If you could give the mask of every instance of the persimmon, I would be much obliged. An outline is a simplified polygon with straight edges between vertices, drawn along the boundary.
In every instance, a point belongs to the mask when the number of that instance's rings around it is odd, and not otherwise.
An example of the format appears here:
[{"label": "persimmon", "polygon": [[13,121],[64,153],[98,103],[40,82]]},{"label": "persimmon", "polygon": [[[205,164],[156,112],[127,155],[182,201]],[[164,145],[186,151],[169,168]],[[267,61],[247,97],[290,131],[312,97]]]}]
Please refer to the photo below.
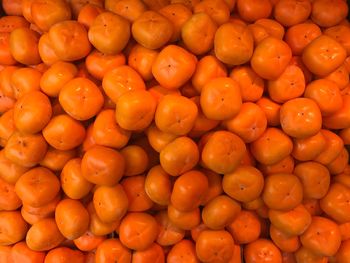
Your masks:
[{"label": "persimmon", "polygon": [[278,78],[284,71],[288,65],[292,57],[292,52],[289,46],[283,41],[274,37],[269,37],[261,41],[255,49],[250,61],[252,69],[261,77],[268,80],[274,80]]},{"label": "persimmon", "polygon": [[107,239],[101,243],[97,248],[95,258],[96,263],[106,263],[111,261],[112,260],[117,260],[121,262],[122,263],[126,263],[131,261],[131,257],[132,257],[131,251],[122,244],[119,239]]},{"label": "persimmon", "polygon": [[155,216],[155,218],[158,224],[159,230],[158,236],[157,237],[156,242],[162,246],[174,245],[179,242],[184,238],[185,234],[185,230],[181,229],[174,224],[169,218],[166,211],[162,211],[158,212]]},{"label": "persimmon", "polygon": [[83,6],[79,12],[77,19],[78,22],[84,25],[84,26],[88,28],[92,25],[95,18],[105,10],[101,7],[95,4],[87,4]]},{"label": "persimmon", "polygon": [[301,203],[303,196],[303,192],[302,185],[298,177],[292,174],[273,174],[268,176],[265,180],[264,189],[262,195],[262,197],[265,203],[270,209],[283,210],[290,210],[296,207]]},{"label": "persimmon", "polygon": [[145,190],[145,181],[146,179],[144,175],[139,175],[137,176],[132,176],[124,178],[121,182],[121,184],[125,192],[128,202],[127,201],[128,206],[126,208],[125,204],[119,208],[124,208],[132,212],[143,212],[148,210],[153,207],[154,204],[152,200],[150,199]]},{"label": "persimmon", "polygon": [[164,132],[169,133],[176,135],[185,135],[193,128],[195,120],[197,116],[198,112],[198,108],[195,103],[191,100],[183,96],[173,95],[165,95],[159,102],[157,106],[154,118],[155,123],[159,130]]},{"label": "persimmon", "polygon": [[260,1],[252,0],[246,1],[242,0],[238,0],[236,4],[237,9],[238,13],[242,19],[248,22],[253,22],[261,18],[265,18],[269,17],[272,11],[272,6],[271,2],[266,0]]},{"label": "persimmon", "polygon": [[326,141],[325,147],[324,148],[320,154],[316,156],[314,160],[322,164],[327,165],[336,159],[337,157],[341,152],[344,144],[340,137],[336,134],[328,130],[326,130],[322,129],[321,132]]},{"label": "persimmon", "polygon": [[[42,132],[43,136],[48,143],[53,147],[59,150],[69,150],[75,148],[83,142],[86,132],[84,126],[78,121],[66,114],[62,114],[52,118]],[[74,133],[70,132],[74,130]]]},{"label": "persimmon", "polygon": [[254,45],[254,41],[253,36],[251,32],[247,26],[239,24],[231,23],[225,23],[219,27],[216,31],[214,41],[214,49],[216,57],[221,61],[229,65],[239,65],[247,63],[251,58],[253,54]]},{"label": "persimmon", "polygon": [[282,255],[280,251],[276,245],[271,241],[266,239],[259,239],[255,241],[254,241],[246,246],[244,252],[244,256],[245,262],[249,263],[258,262],[269,262],[267,261],[276,262],[282,262]]},{"label": "persimmon", "polygon": [[5,211],[9,211],[16,210],[21,206],[22,202],[21,200],[16,193],[14,185],[8,183],[2,179],[0,179],[0,209]]},{"label": "persimmon", "polygon": [[165,261],[165,255],[164,251],[162,247],[156,243],[153,243],[150,247],[145,250],[140,251],[136,251],[134,252],[132,257],[132,261],[136,263],[150,262],[151,261],[156,263],[160,263]]},{"label": "persimmon", "polygon": [[344,1],[336,0],[338,1],[319,0],[317,0],[313,2],[313,6],[311,14],[311,18],[314,22],[323,27],[329,27],[333,26],[337,24],[347,16],[348,11],[348,7]]},{"label": "persimmon", "polygon": [[185,230],[189,230],[199,225],[201,221],[201,217],[200,210],[199,208],[195,208],[194,210],[184,212],[177,209],[173,206],[170,204],[167,209],[168,216],[171,222],[176,226],[181,229]]},{"label": "persimmon", "polygon": [[81,59],[87,55],[91,49],[91,45],[89,41],[87,31],[84,26],[76,21],[70,20],[59,22],[50,27],[49,36],[51,43],[53,49],[59,59],[65,61],[73,61]]},{"label": "persimmon", "polygon": [[142,250],[146,249],[151,246],[156,239],[158,234],[157,223],[154,217],[148,214],[144,213],[128,213],[121,222],[119,229],[119,237],[121,242],[127,247],[131,249],[138,250]]},{"label": "persimmon", "polygon": [[276,245],[278,248],[285,252],[293,252],[297,251],[300,246],[300,242],[298,237],[296,236],[290,236],[279,230],[272,225],[270,225],[270,230],[269,232],[272,240]]},{"label": "persimmon", "polygon": [[149,49],[139,44],[136,44],[131,50],[129,55],[128,58],[128,62],[129,66],[136,70],[142,77],[143,79],[147,81],[152,79],[153,78],[152,71],[152,66],[158,54],[159,53],[155,50]]},{"label": "persimmon", "polygon": [[257,215],[257,214],[251,211],[243,210],[240,211],[240,212],[232,222],[227,226],[227,230],[231,233],[235,241],[239,244],[247,244],[252,242],[258,239],[261,233],[261,224]]},{"label": "persimmon", "polygon": [[191,53],[187,51],[187,50],[175,45],[168,45],[161,50],[154,62],[152,66],[152,73],[154,77],[159,83],[162,86],[169,89],[176,89],[180,87],[188,81],[191,77],[194,74],[197,62],[197,58]]},{"label": "persimmon", "polygon": [[341,44],[343,45],[343,46],[346,50],[348,55],[349,55],[350,49],[350,39],[347,32],[350,32],[348,27],[344,25],[338,25],[326,29],[324,32],[324,34],[334,38],[335,39]]},{"label": "persimmon", "polygon": [[287,0],[281,0],[283,1],[278,1],[276,5],[274,7],[274,15],[275,19],[285,26],[291,26],[302,23],[302,22],[306,21],[310,14],[311,14],[312,8],[311,2],[307,0],[303,1]]},{"label": "persimmon", "polygon": [[293,173],[294,169],[295,161],[293,157],[289,155],[289,156],[274,164],[270,165],[261,165],[263,164],[258,165],[259,170],[265,175],[268,175],[278,173]]},{"label": "persimmon", "polygon": [[179,4],[175,3],[174,4],[170,4],[165,6],[160,9],[159,8],[159,13],[166,17],[172,22],[173,28],[173,32],[172,36],[170,40],[172,42],[179,40],[179,39],[181,35],[182,28],[184,25],[190,18],[192,14],[191,10],[183,4],[179,3]]},{"label": "persimmon", "polygon": [[339,228],[337,224],[331,220],[324,217],[313,217],[310,225],[306,231],[300,236],[300,240],[303,246],[313,252],[320,255],[325,256],[331,256],[335,255],[341,244],[341,236]]},{"label": "persimmon", "polygon": [[207,13],[203,12],[199,12],[194,14],[186,21],[182,27],[181,32],[181,36],[184,43],[188,50],[197,55],[200,55],[205,53],[212,49],[214,45],[214,38],[217,27],[216,23],[212,19]]},{"label": "persimmon", "polygon": [[238,202],[226,195],[220,195],[215,197],[205,205],[202,211],[202,218],[205,225],[209,228],[214,230],[218,230],[222,229],[227,226],[237,217],[240,212],[241,208]]},{"label": "persimmon", "polygon": [[91,232],[88,231],[78,238],[73,240],[74,243],[77,248],[82,251],[90,251],[95,250],[105,239],[106,241],[106,237],[102,236],[96,236],[91,233]]},{"label": "persimmon", "polygon": [[59,247],[53,249],[48,252],[45,258],[45,262],[48,263],[53,263],[58,261],[59,263],[63,263],[69,261],[73,261],[79,263],[87,262],[85,260],[85,256],[81,251],[70,249],[72,248],[64,247]]},{"label": "persimmon", "polygon": [[233,251],[234,241],[230,233],[224,230],[203,230],[199,235],[196,241],[196,251],[198,259],[205,262],[211,262],[220,261],[225,262],[229,260],[233,255]]},{"label": "persimmon", "polygon": [[167,256],[167,262],[171,263],[175,263],[180,261],[183,260],[189,263],[199,263],[199,259],[197,258],[195,246],[194,242],[189,240],[183,239],[172,247]]},{"label": "persimmon", "polygon": [[16,243],[24,239],[28,230],[28,225],[24,220],[19,211],[0,211],[1,232],[0,237],[0,243],[2,246],[7,245],[11,245]]},{"label": "persimmon", "polygon": [[81,169],[82,175],[86,180],[90,182],[98,185],[102,185],[111,186],[119,182],[123,175],[125,168],[125,162],[124,158],[118,151],[102,146],[96,146],[86,151],[82,159],[81,164]]},{"label": "persimmon", "polygon": [[38,91],[40,88],[40,81],[42,74],[39,70],[33,68],[27,67],[23,67],[25,68],[19,68],[12,73],[11,78],[11,83],[14,95],[17,100],[26,94],[32,91]]},{"label": "persimmon", "polygon": [[89,29],[88,34],[88,38],[92,45],[99,51],[108,55],[115,55],[122,51],[126,45],[129,40],[131,34],[130,29],[130,23],[124,18],[118,15],[111,12],[103,12],[96,17],[93,22]]},{"label": "persimmon", "polygon": [[33,262],[44,263],[46,256],[44,252],[35,251],[30,249],[23,240],[22,242],[17,243],[12,247],[11,252],[11,256],[13,263],[26,262]]},{"label": "persimmon", "polygon": [[51,65],[59,61],[60,60],[55,51],[53,47],[52,42],[50,38],[48,33],[45,33],[41,35],[41,36],[38,43],[38,51],[41,58],[43,62],[47,65]]}]

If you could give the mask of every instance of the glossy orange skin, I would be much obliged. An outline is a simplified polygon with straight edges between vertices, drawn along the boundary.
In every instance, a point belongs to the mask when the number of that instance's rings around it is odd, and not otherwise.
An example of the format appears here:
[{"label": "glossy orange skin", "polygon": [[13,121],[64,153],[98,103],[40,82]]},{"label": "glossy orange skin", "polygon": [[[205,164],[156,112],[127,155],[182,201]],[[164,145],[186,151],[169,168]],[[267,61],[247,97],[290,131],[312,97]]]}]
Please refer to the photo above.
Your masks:
[{"label": "glossy orange skin", "polygon": [[[15,186],[15,190],[20,199],[27,203],[27,204],[35,207],[39,207],[48,203],[55,198],[58,193],[60,189],[59,181],[56,177],[51,171],[46,168],[41,167],[37,167],[30,170],[21,176],[17,181]],[[41,189],[40,194],[38,193],[38,189]]]},{"label": "glossy orange skin", "polygon": [[96,17],[93,22],[89,29],[88,34],[89,40],[94,47],[99,51],[108,55],[115,55],[122,51],[125,47],[130,37],[130,23],[124,18],[118,15],[111,12],[103,12]]},{"label": "glossy orange skin", "polygon": [[344,144],[340,137],[336,134],[328,130],[323,130],[322,128],[321,132],[325,139],[326,139],[326,143],[325,147],[322,152],[319,155],[318,154],[314,160],[321,163],[322,164],[327,165],[336,159],[337,157],[341,152],[343,148],[343,144]]},{"label": "glossy orange skin", "polygon": [[346,149],[347,148],[344,148],[335,160],[329,164],[327,166],[331,174],[340,174],[346,170],[347,168],[348,163],[349,159],[349,154]]},{"label": "glossy orange skin", "polygon": [[203,58],[199,60],[196,66],[196,69],[191,79],[192,84],[195,89],[200,92],[205,84],[210,80],[219,77],[226,77],[227,75],[227,70],[224,65],[224,64],[219,61],[216,57],[211,55],[208,55],[203,57]]},{"label": "glossy orange skin", "polygon": [[208,188],[208,181],[206,176],[202,173],[198,171],[193,170],[185,173],[178,177],[174,184],[171,196],[171,202],[174,207],[178,210],[184,212],[188,212],[193,210],[198,207],[201,202],[205,192]]},{"label": "glossy orange skin", "polygon": [[42,252],[34,251],[29,248],[28,247],[24,241],[23,241],[14,245],[11,250],[11,254],[12,262],[15,263],[21,263],[19,262],[28,263],[32,263],[36,262],[40,263],[44,263],[45,259],[46,256],[44,252]]},{"label": "glossy orange skin", "polygon": [[314,81],[313,81],[307,85],[304,96],[312,99],[317,103],[320,109],[323,116],[328,116],[338,111],[342,108],[343,104],[343,99],[340,92],[339,88],[333,81],[325,79],[319,79]]},{"label": "glossy orange skin", "polygon": [[305,78],[302,70],[298,66],[294,65],[289,65],[281,75],[275,80],[268,82],[268,91],[270,96],[272,100],[279,103],[283,103],[291,99],[299,97],[304,93],[305,87]]},{"label": "glossy orange skin", "polygon": [[104,236],[110,234],[118,229],[120,223],[119,221],[115,221],[111,223],[106,223],[100,220],[98,216],[97,215],[92,202],[88,204],[87,208],[89,212],[90,217],[90,221],[89,230],[93,235],[100,236]]},{"label": "glossy orange skin", "polygon": [[131,259],[132,255],[130,250],[123,245],[118,239],[108,239],[103,242],[97,247],[95,259],[96,263],[105,263],[110,262],[113,260],[117,260],[122,263],[127,263],[131,261]]},{"label": "glossy orange skin", "polygon": [[151,123],[154,117],[157,105],[155,98],[148,91],[142,90],[136,90],[132,91],[129,91],[119,97],[116,108],[115,115],[116,120],[120,127],[126,130],[135,131],[143,130],[147,128]]},{"label": "glossy orange skin", "polygon": [[231,234],[236,242],[239,244],[247,244],[252,242],[258,239],[261,233],[261,224],[257,214],[251,211],[243,210],[240,211],[240,212],[232,222],[228,225],[227,229]]},{"label": "glossy orange skin", "polygon": [[199,55],[204,54],[214,47],[214,39],[215,33],[217,29],[217,25],[210,16],[210,15],[204,12],[194,14],[186,21],[182,27],[181,32],[181,37],[183,41],[186,48],[194,54]]},{"label": "glossy orange skin", "polygon": [[11,77],[11,83],[14,95],[16,99],[20,98],[31,91],[36,91],[40,89],[40,79],[42,75],[42,74],[39,70],[32,68],[26,67],[24,68],[20,68],[13,72],[12,76]]},{"label": "glossy orange skin", "polygon": [[10,1],[12,0],[5,0],[2,2],[2,6],[4,10],[7,15],[22,15],[22,11],[21,6],[22,1],[20,0]]},{"label": "glossy orange skin", "polygon": [[91,233],[91,232],[88,231],[78,238],[73,240],[74,243],[79,250],[84,251],[92,251],[96,249],[105,239],[106,241],[106,237],[102,236],[96,236]]},{"label": "glossy orange skin", "polygon": [[198,114],[198,108],[196,104],[191,100],[183,96],[173,95],[165,95],[159,102],[156,110],[154,119],[155,123],[159,130],[176,135],[184,135],[188,133],[193,128],[196,118]]},{"label": "glossy orange skin", "polygon": [[153,78],[152,71],[152,66],[158,54],[159,53],[155,50],[150,49],[146,48],[139,44],[135,44],[132,48],[128,57],[128,62],[129,66],[136,70],[142,77],[145,81],[151,80]]},{"label": "glossy orange skin", "polygon": [[239,66],[241,67],[236,67],[231,71],[230,76],[232,78],[236,81],[237,81],[240,87],[242,99],[243,102],[256,102],[262,97],[264,89],[264,81],[248,66]]},{"label": "glossy orange skin", "polygon": [[2,229],[0,237],[0,245],[4,246],[5,245],[12,245],[24,239],[28,230],[28,225],[24,220],[19,211],[0,211],[0,215],[1,229]]},{"label": "glossy orange skin", "polygon": [[202,150],[201,155],[202,161],[206,167],[210,169],[215,172],[223,174],[225,173],[229,173],[236,169],[241,161],[246,150],[246,147],[242,139],[241,139],[236,135],[230,132],[226,131],[217,131],[212,134],[208,139]]},{"label": "glossy orange skin", "polygon": [[307,68],[313,73],[319,76],[325,76],[329,74],[341,65],[342,65],[346,57],[346,51],[343,46],[332,38],[325,35],[321,35],[313,40],[303,51],[302,55],[302,59]]},{"label": "glossy orange skin", "polygon": [[123,17],[131,22],[135,21],[142,13],[146,11],[147,5],[146,7],[147,2],[146,1],[136,0],[126,0],[118,1],[112,0],[108,0],[106,1],[105,2],[105,7],[106,9]]},{"label": "glossy orange skin", "polygon": [[14,111],[12,108],[1,115],[0,120],[0,143],[3,147],[4,146],[6,145],[7,141],[14,132],[15,132],[16,128],[14,121]]},{"label": "glossy orange skin", "polygon": [[344,25],[337,25],[326,29],[323,33],[331,37],[332,37],[338,41],[336,42],[338,42],[343,45],[343,47],[346,49],[348,56],[350,52],[350,39],[348,33],[350,31],[348,27]]},{"label": "glossy orange skin", "polygon": [[275,19],[285,26],[291,26],[302,23],[302,22],[306,21],[310,14],[311,14],[312,8],[311,2],[308,0],[301,1],[289,0],[281,0],[283,1],[278,1],[276,5],[274,7],[274,15]]},{"label": "glossy orange skin", "polygon": [[320,201],[320,205],[323,211],[333,219],[337,222],[341,223],[345,223],[349,221],[348,216],[348,212],[349,208],[348,204],[346,200],[347,200],[350,194],[350,193],[349,189],[345,186],[339,183],[333,183],[330,187],[328,192]]},{"label": "glossy orange skin", "polygon": [[214,49],[216,57],[221,61],[229,65],[240,65],[245,63],[249,61],[253,54],[254,44],[254,40],[252,34],[247,26],[235,23],[225,23],[218,28],[215,34],[214,45]]},{"label": "glossy orange skin", "polygon": [[200,170],[207,176],[208,182],[208,189],[205,196],[202,200],[202,201],[201,205],[205,205],[215,198],[216,197],[223,193],[222,180],[222,176],[212,171],[205,169]]},{"label": "glossy orange skin", "polygon": [[11,246],[2,246],[1,244],[0,249],[0,258],[1,262],[8,263],[13,263],[13,259],[11,253]]},{"label": "glossy orange skin", "polygon": [[273,262],[282,262],[282,256],[280,251],[276,245],[272,242],[266,239],[259,239],[249,244],[245,247],[244,256],[245,262],[249,263],[258,262],[256,263]]},{"label": "glossy orange skin", "polygon": [[348,127],[350,120],[348,117],[348,113],[350,109],[350,95],[343,95],[342,98],[343,102],[341,108],[329,116],[323,118],[323,122],[325,127],[329,129],[343,129]]},{"label": "glossy orange skin", "polygon": [[61,184],[62,189],[67,196],[72,199],[80,199],[87,195],[90,191],[92,189],[93,185],[82,176],[81,169],[81,158],[76,158],[68,161],[63,168],[60,176]]},{"label": "glossy orange skin", "polygon": [[293,149],[292,154],[295,159],[302,161],[307,161],[315,159],[325,148],[326,146],[326,140],[321,132],[319,132],[315,135],[307,138],[301,139],[293,139]]},{"label": "glossy orange skin", "polygon": [[303,196],[302,185],[299,179],[295,175],[289,174],[273,174],[268,176],[265,180],[264,190],[262,196],[265,203],[269,208],[279,210],[289,210],[294,208],[301,203]]},{"label": "glossy orange skin", "polygon": [[213,0],[215,1],[208,0],[204,0],[194,6],[193,11],[195,13],[207,13],[211,18],[217,25],[220,25],[229,21],[230,15],[230,11],[229,7],[225,1],[223,0]]},{"label": "glossy orange skin", "polygon": [[73,17],[77,17],[79,13],[86,4],[93,4],[98,6],[102,8],[103,8],[103,0],[70,0],[69,3],[70,3],[70,7],[72,11]]},{"label": "glossy orange skin", "polygon": [[167,262],[170,263],[175,263],[184,260],[189,263],[198,263],[200,262],[196,254],[195,245],[192,241],[184,239],[183,239],[172,247],[167,256]]},{"label": "glossy orange skin", "polygon": [[199,225],[201,221],[201,216],[199,208],[186,212],[183,212],[177,209],[173,206],[170,203],[167,210],[168,216],[172,223],[179,228],[185,230],[190,230],[195,227]]},{"label": "glossy orange skin", "polygon": [[50,66],[47,71],[44,72],[40,80],[40,87],[42,91],[46,94],[51,97],[56,97],[58,96],[61,89],[66,83],[75,77],[78,72],[77,68],[74,64],[65,62],[59,61]]},{"label": "glossy orange skin", "polygon": [[349,82],[349,73],[344,64],[342,65],[334,71],[332,72],[327,76],[325,78],[334,82],[338,85],[339,89],[342,90],[346,88],[348,86]]},{"label": "glossy orange skin", "polygon": [[219,261],[225,262],[229,260],[233,255],[233,251],[234,241],[231,235],[227,231],[221,230],[213,231],[215,230],[203,230],[199,235],[196,241],[196,250],[197,256],[201,261],[212,262],[221,262]]},{"label": "glossy orange skin", "polygon": [[313,252],[325,256],[330,256],[335,255],[341,244],[341,236],[339,228],[337,224],[331,220],[323,217],[316,217],[318,216],[312,218],[312,221],[308,229],[301,235],[300,240],[303,246],[309,249]]},{"label": "glossy orange skin", "polygon": [[6,145],[4,149],[5,157],[16,164],[21,166],[28,167],[32,167],[34,166],[44,159],[48,147],[44,137],[40,134],[23,134],[18,132],[14,132],[8,140]]},{"label": "glossy orange skin", "polygon": [[52,26],[49,31],[49,36],[53,49],[60,60],[67,61],[74,61],[85,57],[89,53],[91,49],[91,45],[89,41],[87,31],[84,26],[76,21],[69,20],[67,21],[59,22]]},{"label": "glossy orange skin", "polygon": [[280,112],[280,119],[282,128],[285,133],[292,137],[300,139],[305,138],[312,136],[316,134],[320,131],[322,123],[322,119],[321,112],[317,104],[313,100],[305,98],[297,98],[288,101],[282,105]]},{"label": "glossy orange skin", "polygon": [[236,200],[243,202],[249,202],[254,200],[259,197],[262,192],[264,183],[263,182],[263,176],[261,172],[255,168],[251,166],[240,166],[232,172],[225,174],[222,180],[222,183],[224,192]]},{"label": "glossy orange skin", "polygon": [[280,109],[281,105],[277,103],[276,103],[269,98],[267,97],[261,97],[256,103],[263,111],[265,113],[267,121],[267,124],[270,126],[278,126],[280,123]]},{"label": "glossy orange skin", "polygon": [[159,83],[162,86],[169,89],[176,89],[180,87],[188,81],[191,77],[194,74],[197,62],[197,58],[192,54],[186,50],[178,46],[172,45],[168,45],[161,51],[155,60],[152,66],[152,73],[155,78]]},{"label": "glossy orange skin", "polygon": [[289,156],[274,164],[270,165],[258,165],[259,170],[265,175],[268,175],[276,173],[293,173],[294,169],[295,161],[293,157],[289,155]]},{"label": "glossy orange skin", "polygon": [[200,102],[201,108],[205,116],[210,119],[217,120],[224,120],[229,119],[237,115],[240,109],[242,101],[240,91],[239,85],[235,81],[230,78],[218,78],[211,80],[202,87],[200,98]]},{"label": "glossy orange skin", "polygon": [[298,164],[295,168],[294,174],[299,177],[302,183],[303,187],[304,198],[313,198],[318,199],[322,198],[326,195],[330,185],[330,174],[327,168],[321,164],[314,162],[306,162]]},{"label": "glossy orange skin", "polygon": [[157,227],[157,223],[153,216],[145,213],[129,213],[122,219],[119,229],[119,237],[122,243],[127,247],[131,249],[138,250],[142,250],[146,249],[151,246],[154,241],[156,240],[158,232]]},{"label": "glossy orange skin", "polygon": [[292,53],[290,47],[283,41],[273,37],[269,37],[261,41],[255,49],[250,63],[253,70],[261,77],[268,80],[273,80],[278,78],[283,72],[286,68],[290,61],[292,57]]},{"label": "glossy orange skin", "polygon": [[18,195],[16,194],[14,185],[8,183],[1,178],[0,179],[0,208],[3,212],[3,210],[7,211],[16,210],[20,207],[22,202]]},{"label": "glossy orange skin", "polygon": [[26,242],[29,248],[36,251],[45,251],[50,250],[54,248],[63,242],[64,238],[57,227],[55,220],[50,218],[51,219],[44,219],[32,225],[27,234],[26,238]]},{"label": "glossy orange skin", "polygon": [[53,45],[48,33],[45,33],[41,35],[41,36],[38,43],[38,51],[41,58],[44,63],[48,65],[51,65],[60,60],[55,51],[53,47]]},{"label": "glossy orange skin", "polygon": [[270,165],[276,163],[280,161],[289,155],[292,151],[293,145],[291,139],[282,131],[276,128],[267,128],[261,136],[251,144],[251,152],[255,159],[261,163],[266,165]]},{"label": "glossy orange skin", "polygon": [[3,65],[15,65],[17,62],[13,57],[11,53],[10,46],[10,33],[8,32],[0,32],[0,48],[1,46],[0,55],[0,63]]},{"label": "glossy orange skin", "polygon": [[337,0],[338,1],[317,0],[313,2],[313,6],[311,16],[311,18],[314,22],[323,27],[329,27],[333,26],[337,24],[345,18],[348,12],[348,8],[345,2]]},{"label": "glossy orange skin", "polygon": [[40,63],[41,59],[39,55],[38,46],[39,37],[38,33],[26,27],[21,27],[23,28],[18,28],[12,31],[10,37],[10,50],[12,55],[15,60],[23,64],[28,65],[35,65]]},{"label": "glossy orange skin", "polygon": [[11,80],[13,73],[19,68],[16,66],[5,66],[0,72],[0,89],[3,94],[3,95],[7,96],[11,98],[15,98],[14,93],[11,82]]},{"label": "glossy orange skin", "polygon": [[168,246],[175,245],[183,239],[185,235],[185,230],[181,229],[174,224],[169,218],[167,214],[167,211],[162,210],[155,215],[155,218],[158,224],[159,232],[157,237],[156,242],[162,246]]},{"label": "glossy orange skin", "polygon": [[53,0],[49,1],[44,1],[36,0],[31,3],[31,17],[33,22],[40,30],[44,32],[49,30],[51,26],[57,23],[62,21],[71,19],[71,10],[68,3],[62,0],[57,1]]},{"label": "glossy orange skin", "polygon": [[125,192],[128,202],[127,201],[128,206],[126,208],[125,204],[120,208],[124,207],[127,211],[136,212],[143,212],[148,210],[153,207],[154,203],[153,202],[148,196],[145,190],[145,179],[146,179],[144,175],[139,175],[137,176],[132,176],[125,178],[121,181],[121,184]]},{"label": "glossy orange skin", "polygon": [[172,188],[172,184],[171,179],[169,174],[165,172],[163,168],[159,165],[152,167],[148,172],[145,179],[145,191],[149,198],[154,202],[160,205],[168,205],[170,201],[170,199]]},{"label": "glossy orange skin", "polygon": [[[63,199],[57,206],[55,212],[55,217],[56,223],[59,229],[63,236],[64,236],[68,239],[72,240],[77,238],[84,234],[88,230],[89,224],[89,213],[80,201],[75,200],[71,199]],[[70,220],[74,217],[74,223]]]},{"label": "glossy orange skin", "polygon": [[237,8],[238,13],[243,20],[249,22],[253,22],[261,18],[265,18],[269,17],[272,11],[272,5],[270,1],[259,1],[251,0],[247,1],[241,0],[237,0],[236,6]]},{"label": "glossy orange skin", "polygon": [[85,256],[81,251],[75,250],[65,247],[59,247],[54,249],[53,249],[48,252],[45,258],[45,263],[65,263],[71,261],[78,262],[76,263],[81,263],[85,262]]},{"label": "glossy orange skin", "polygon": [[145,47],[151,49],[157,49],[162,47],[168,43],[172,36],[173,32],[173,27],[171,21],[161,14],[157,12],[150,10],[151,11],[146,11],[141,14],[133,23],[131,29],[133,38],[140,44]]},{"label": "glossy orange skin", "polygon": [[293,236],[291,237],[283,232],[279,230],[272,225],[270,225],[270,235],[272,240],[278,248],[285,252],[293,252],[297,251],[300,246],[300,242],[298,237],[297,236]]},{"label": "glossy orange skin", "polygon": [[305,262],[309,263],[310,262],[324,263],[328,262],[328,258],[315,253],[308,249],[302,246],[298,251],[296,251],[294,256],[297,263]]},{"label": "glossy orange skin", "polygon": [[96,146],[86,151],[82,159],[81,166],[82,176],[87,180],[94,184],[101,185],[111,186],[119,182],[123,175],[125,167],[125,161],[122,155],[117,151],[106,147],[100,146]]},{"label": "glossy orange skin", "polygon": [[[160,155],[160,163],[166,172],[173,176],[178,176],[192,169],[198,163],[199,159],[199,151],[197,146],[195,142],[189,138],[185,136],[180,136],[168,144],[161,150]],[[178,150],[181,149],[181,151]]]},{"label": "glossy orange skin", "polygon": [[65,84],[60,91],[59,96],[59,101],[65,111],[71,116],[77,120],[86,120],[91,118],[99,112],[102,107],[104,100],[101,90],[91,81],[85,78],[74,78]]},{"label": "glossy orange skin", "polygon": [[[75,148],[83,142],[85,135],[85,129],[83,125],[79,122],[66,114],[64,114],[53,117],[48,124],[43,130],[42,132],[45,139],[51,146],[59,150],[69,150]],[[71,132],[74,131],[74,133]]]},{"label": "glossy orange skin", "polygon": [[243,103],[238,114],[234,117],[225,121],[224,124],[228,130],[238,135],[243,139],[245,143],[249,143],[254,141],[260,137],[266,129],[267,125],[267,119],[265,114],[261,108],[257,105],[251,102]]},{"label": "glossy orange skin", "polygon": [[179,40],[179,39],[181,35],[181,30],[184,25],[190,18],[192,14],[191,9],[182,4],[178,4],[174,3],[176,4],[170,4],[163,7],[159,10],[159,13],[166,17],[172,22],[173,26],[173,32],[172,36],[170,40],[172,42]]},{"label": "glossy orange skin", "polygon": [[50,119],[52,114],[51,104],[48,97],[44,94],[38,91],[34,91],[28,93],[24,95],[16,102],[13,115],[14,121],[16,127],[20,132],[33,134],[39,132],[46,126]]},{"label": "glossy orange skin", "polygon": [[135,251],[133,254],[132,258],[132,262],[139,263],[153,262],[158,263],[164,262],[165,258],[164,251],[162,247],[156,243],[153,243],[148,249],[141,251]]},{"label": "glossy orange skin", "polygon": [[55,210],[58,203],[60,202],[61,198],[61,194],[58,194],[55,198],[48,203],[42,206],[38,207],[34,207],[25,203],[24,202],[21,211],[22,216],[24,220],[33,225],[34,224],[46,218],[54,218]]},{"label": "glossy orange skin", "polygon": [[83,6],[79,12],[77,19],[78,22],[84,25],[84,26],[88,28],[92,25],[95,18],[105,10],[101,7],[95,4],[87,4]]},{"label": "glossy orange skin", "polygon": [[41,166],[48,168],[53,171],[58,172],[56,171],[61,171],[65,165],[69,160],[74,158],[77,154],[76,150],[75,149],[71,150],[63,151],[58,150],[52,147],[49,147],[44,158],[40,163]]},{"label": "glossy orange skin", "polygon": [[232,199],[228,196],[224,195],[220,195],[215,197],[207,203],[204,207],[202,211],[202,219],[205,225],[209,228],[215,230],[219,230],[224,228],[230,224],[238,215],[241,209],[239,203]]}]

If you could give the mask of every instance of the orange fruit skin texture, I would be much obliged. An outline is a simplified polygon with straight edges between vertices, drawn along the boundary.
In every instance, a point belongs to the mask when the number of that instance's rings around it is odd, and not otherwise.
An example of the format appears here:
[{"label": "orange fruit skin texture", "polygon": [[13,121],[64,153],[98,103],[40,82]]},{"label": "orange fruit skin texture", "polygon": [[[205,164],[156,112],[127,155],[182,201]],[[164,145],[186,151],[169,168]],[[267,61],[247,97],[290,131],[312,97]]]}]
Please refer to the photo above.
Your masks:
[{"label": "orange fruit skin texture", "polygon": [[341,0],[1,0],[0,5],[0,263],[315,263],[350,263],[350,40],[349,1]]}]

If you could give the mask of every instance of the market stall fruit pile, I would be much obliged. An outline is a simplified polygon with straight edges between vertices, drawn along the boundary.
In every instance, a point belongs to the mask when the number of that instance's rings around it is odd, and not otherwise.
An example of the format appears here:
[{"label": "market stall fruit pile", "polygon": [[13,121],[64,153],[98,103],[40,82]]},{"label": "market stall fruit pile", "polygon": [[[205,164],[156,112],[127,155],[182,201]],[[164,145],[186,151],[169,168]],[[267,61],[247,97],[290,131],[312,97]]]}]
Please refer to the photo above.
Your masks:
[{"label": "market stall fruit pile", "polygon": [[68,0],[2,0],[4,14],[0,19],[0,263],[129,263],[196,263],[350,263],[350,177],[349,154],[346,147],[350,144],[350,27],[347,2],[342,0]]}]

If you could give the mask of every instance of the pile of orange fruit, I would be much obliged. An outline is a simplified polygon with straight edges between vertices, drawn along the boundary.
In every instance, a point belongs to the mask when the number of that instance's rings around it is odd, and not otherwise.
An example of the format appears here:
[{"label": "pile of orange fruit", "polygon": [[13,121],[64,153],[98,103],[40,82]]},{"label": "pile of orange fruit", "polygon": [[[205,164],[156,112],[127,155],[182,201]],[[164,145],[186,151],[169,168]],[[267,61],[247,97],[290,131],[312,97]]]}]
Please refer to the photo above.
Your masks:
[{"label": "pile of orange fruit", "polygon": [[350,168],[347,147],[350,143],[350,27],[347,1],[340,0],[2,0],[3,15],[0,19],[0,263],[197,263],[350,263]]}]

